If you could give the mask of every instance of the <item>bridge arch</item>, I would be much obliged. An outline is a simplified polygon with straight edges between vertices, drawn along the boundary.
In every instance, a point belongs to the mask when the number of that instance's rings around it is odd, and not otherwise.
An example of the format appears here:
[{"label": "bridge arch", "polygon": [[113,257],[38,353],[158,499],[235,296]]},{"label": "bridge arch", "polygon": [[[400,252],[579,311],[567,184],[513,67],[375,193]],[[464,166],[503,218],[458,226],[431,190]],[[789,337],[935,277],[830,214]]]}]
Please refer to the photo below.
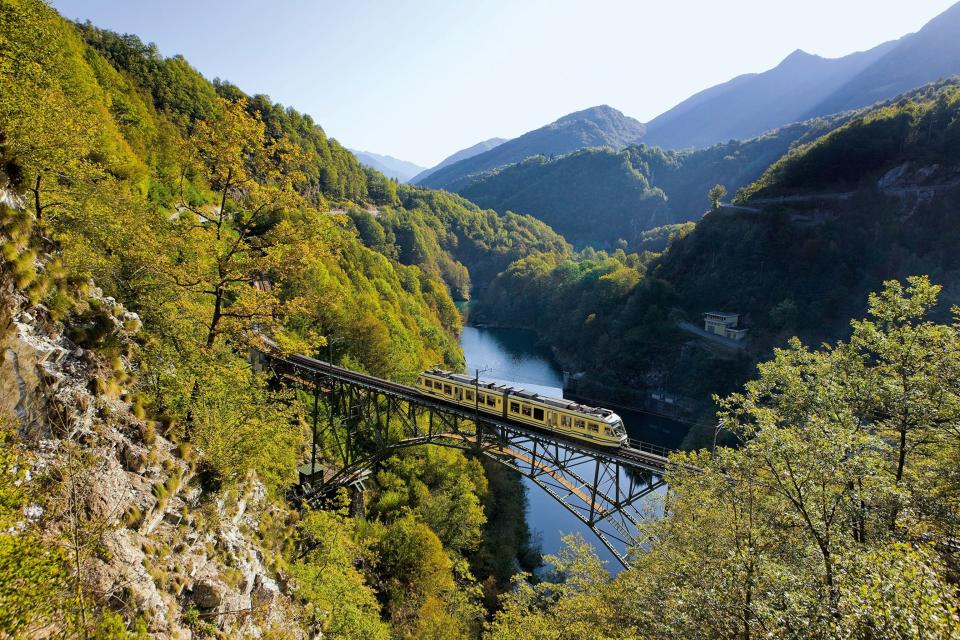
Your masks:
[{"label": "bridge arch", "polygon": [[[663,475],[669,463],[663,455],[635,443],[619,449],[598,448],[548,432],[486,414],[423,394],[417,389],[339,367],[301,355],[282,355],[268,348],[251,355],[256,367],[271,371],[277,380],[313,394],[313,449],[310,464],[301,467],[300,493],[306,501],[316,503],[338,488],[355,483],[378,462],[401,448],[426,445],[455,447],[483,456],[524,475],[585,524],[622,565],[629,566],[629,550],[642,543],[638,533],[643,520],[651,516],[644,498],[664,488]],[[317,450],[321,437],[331,443],[338,467],[330,473],[318,473]],[[325,399],[326,415],[320,416],[320,397]],[[346,421],[345,430],[337,427]]]}]

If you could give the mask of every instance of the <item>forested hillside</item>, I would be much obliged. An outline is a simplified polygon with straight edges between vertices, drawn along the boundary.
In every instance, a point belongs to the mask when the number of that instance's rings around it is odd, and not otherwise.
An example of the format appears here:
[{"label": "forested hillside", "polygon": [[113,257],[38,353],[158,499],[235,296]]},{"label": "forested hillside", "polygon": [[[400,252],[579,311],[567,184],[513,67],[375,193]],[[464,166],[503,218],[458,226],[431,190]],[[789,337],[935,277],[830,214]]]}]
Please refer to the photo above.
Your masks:
[{"label": "forested hillside", "polygon": [[[862,312],[867,293],[888,278],[926,272],[943,284],[946,304],[960,302],[960,240],[954,214],[960,204],[960,158],[956,136],[960,130],[960,82],[946,82],[921,89],[863,113],[833,131],[794,150],[738,195],[744,209],[720,209],[680,232],[660,256],[607,255],[588,249],[572,257],[532,256],[514,264],[495,281],[488,294],[473,311],[474,319],[534,327],[552,344],[571,357],[571,364],[600,379],[593,391],[601,394],[605,388],[661,388],[706,400],[711,393],[733,390],[748,377],[752,361],[795,334],[813,343],[844,336],[847,318]],[[743,314],[750,331],[750,352],[718,358],[676,327],[683,319],[699,325],[702,312],[726,310]]]},{"label": "forested hillside", "polygon": [[510,213],[501,216],[490,210],[482,210],[458,195],[399,185],[394,206],[382,206],[372,211],[355,207],[349,210],[349,216],[364,244],[403,264],[419,266],[424,272],[440,276],[456,299],[469,299],[473,288],[484,289],[494,277],[515,260],[538,251],[565,253],[570,249],[565,240],[544,223],[534,218]]},{"label": "forested hillside", "polygon": [[606,105],[602,105],[567,115],[545,126],[498,145],[487,151],[459,161],[437,170],[416,182],[424,186],[452,191],[461,191],[482,173],[538,155],[554,156],[564,154],[587,147],[606,146],[619,149],[639,141],[644,131],[643,124]]},{"label": "forested hillside", "polygon": [[[565,251],[565,243],[542,223],[518,216],[503,219],[457,198],[406,188],[361,165],[307,116],[224,82],[208,82],[181,57],[167,58],[136,38],[69,23],[39,0],[0,1],[0,202],[2,306],[3,369],[0,571],[0,635],[7,637],[182,637],[186,635],[362,638],[472,636],[516,568],[538,561],[523,518],[523,492],[515,476],[483,468],[458,451],[412,451],[387,461],[369,486],[370,517],[360,522],[343,511],[298,513],[284,498],[307,452],[309,406],[294,393],[271,387],[247,362],[247,350],[268,332],[286,349],[333,355],[338,363],[402,381],[431,365],[461,368],[460,317],[443,280],[448,251],[483,274],[532,250]],[[370,248],[346,211],[380,211],[397,242]]]},{"label": "forested hillside", "polygon": [[462,195],[483,207],[490,207],[502,213],[509,210],[530,214],[547,223],[576,245],[613,249],[623,240],[629,250],[639,250],[644,231],[660,226],[697,220],[709,206],[708,191],[714,184],[721,184],[731,193],[759,177],[767,167],[794,146],[813,140],[843,121],[848,116],[835,116],[790,125],[747,141],[733,141],[694,151],[666,151],[640,144],[618,151],[608,148],[587,149],[554,159],[537,156],[483,175],[460,191]]}]

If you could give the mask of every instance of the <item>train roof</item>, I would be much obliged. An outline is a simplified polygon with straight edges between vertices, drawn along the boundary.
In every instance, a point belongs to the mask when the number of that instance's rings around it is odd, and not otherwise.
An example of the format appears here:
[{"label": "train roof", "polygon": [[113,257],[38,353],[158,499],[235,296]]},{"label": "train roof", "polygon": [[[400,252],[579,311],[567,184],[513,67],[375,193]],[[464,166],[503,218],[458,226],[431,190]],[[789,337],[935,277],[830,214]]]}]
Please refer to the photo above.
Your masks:
[{"label": "train roof", "polygon": [[[478,387],[502,392],[509,391],[511,395],[538,401],[549,406],[578,412],[605,418],[614,415],[613,411],[603,408],[587,406],[570,400],[548,396],[543,396],[525,389],[481,379]],[[475,385],[475,379],[466,375],[438,369],[429,369],[425,373],[463,384]]]}]

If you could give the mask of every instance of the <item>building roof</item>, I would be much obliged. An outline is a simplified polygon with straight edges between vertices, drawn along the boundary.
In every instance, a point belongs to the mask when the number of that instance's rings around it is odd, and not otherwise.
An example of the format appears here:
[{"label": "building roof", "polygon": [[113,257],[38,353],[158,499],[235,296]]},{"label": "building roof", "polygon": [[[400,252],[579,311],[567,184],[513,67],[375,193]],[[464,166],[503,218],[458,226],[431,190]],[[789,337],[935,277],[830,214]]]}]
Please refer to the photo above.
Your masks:
[{"label": "building roof", "polygon": [[723,312],[710,311],[702,313],[705,315],[710,315],[724,317],[737,317],[741,314],[734,312]]}]

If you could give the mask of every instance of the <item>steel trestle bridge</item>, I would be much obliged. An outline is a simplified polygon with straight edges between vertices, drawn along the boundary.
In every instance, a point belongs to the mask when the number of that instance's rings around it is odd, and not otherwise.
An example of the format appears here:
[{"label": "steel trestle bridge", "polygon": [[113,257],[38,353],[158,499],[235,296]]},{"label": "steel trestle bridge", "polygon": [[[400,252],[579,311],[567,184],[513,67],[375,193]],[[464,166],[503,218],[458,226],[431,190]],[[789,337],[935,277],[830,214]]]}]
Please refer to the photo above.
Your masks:
[{"label": "steel trestle bridge", "polygon": [[[644,541],[637,538],[640,525],[650,514],[643,498],[665,487],[663,475],[670,464],[663,449],[633,441],[621,449],[597,447],[547,431],[430,396],[413,387],[370,376],[306,356],[281,354],[269,340],[264,339],[265,347],[250,354],[256,368],[272,372],[277,381],[312,394],[313,451],[310,463],[301,468],[301,493],[307,501],[316,504],[341,487],[357,484],[378,462],[400,448],[428,444],[460,448],[483,455],[522,474],[543,489],[594,532],[598,538],[625,567],[629,564],[629,551]],[[335,470],[323,469],[317,461],[317,450],[320,439],[335,452]],[[320,398],[328,409],[320,416]]]}]

